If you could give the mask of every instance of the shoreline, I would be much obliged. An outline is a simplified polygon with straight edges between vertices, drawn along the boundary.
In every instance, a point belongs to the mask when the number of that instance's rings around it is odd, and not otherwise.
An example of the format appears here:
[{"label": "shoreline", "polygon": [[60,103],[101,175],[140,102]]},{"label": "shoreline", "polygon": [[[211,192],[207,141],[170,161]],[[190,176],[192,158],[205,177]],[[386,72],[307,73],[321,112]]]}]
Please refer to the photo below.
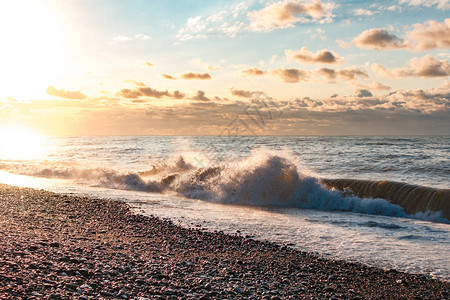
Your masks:
[{"label": "shoreline", "polygon": [[148,217],[132,213],[128,205],[122,202],[56,194],[47,191],[16,187],[0,184],[0,283],[0,299],[16,298],[21,299],[96,299],[100,297],[112,299],[178,298],[207,299],[215,298],[276,299],[290,298],[297,299],[397,299],[401,298],[444,299],[450,297],[450,282],[429,279],[426,275],[404,273],[393,270],[386,270],[357,263],[328,259],[265,241],[259,241],[239,236],[182,227],[156,217]]}]

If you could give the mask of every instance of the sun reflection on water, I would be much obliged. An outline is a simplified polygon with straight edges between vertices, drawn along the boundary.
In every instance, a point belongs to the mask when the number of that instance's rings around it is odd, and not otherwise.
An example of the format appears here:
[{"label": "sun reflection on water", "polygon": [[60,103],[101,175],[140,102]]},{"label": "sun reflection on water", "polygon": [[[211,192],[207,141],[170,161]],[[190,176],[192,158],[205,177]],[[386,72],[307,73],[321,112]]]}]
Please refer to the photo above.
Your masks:
[{"label": "sun reflection on water", "polygon": [[37,134],[27,129],[16,127],[14,128],[7,128],[0,130],[0,160],[19,160],[21,161],[38,159],[44,155],[46,151],[45,142],[45,137]]},{"label": "sun reflection on water", "polygon": [[13,174],[1,171],[0,172],[0,183],[15,186],[33,188],[40,188],[41,186],[41,181],[36,178],[21,175]]}]

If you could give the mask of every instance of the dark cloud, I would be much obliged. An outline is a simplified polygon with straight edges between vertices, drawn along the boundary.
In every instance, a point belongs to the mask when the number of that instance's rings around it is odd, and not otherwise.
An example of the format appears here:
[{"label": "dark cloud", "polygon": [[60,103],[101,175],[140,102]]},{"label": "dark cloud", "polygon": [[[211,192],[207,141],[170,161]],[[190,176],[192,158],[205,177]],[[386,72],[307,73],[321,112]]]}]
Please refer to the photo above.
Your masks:
[{"label": "dark cloud", "polygon": [[263,94],[263,92],[259,91],[251,91],[239,90],[232,88],[230,89],[229,89],[231,94],[234,96],[242,97],[245,98],[249,98],[256,94]]},{"label": "dark cloud", "polygon": [[369,77],[367,73],[361,70],[356,68],[351,67],[349,68],[343,69],[339,69],[321,68],[315,71],[317,74],[331,81],[333,81],[337,79],[346,80],[354,80],[357,78],[355,77],[367,78]]},{"label": "dark cloud", "polygon": [[279,78],[285,82],[290,83],[295,83],[300,81],[304,81],[308,80],[308,74],[306,71],[298,69],[288,69],[284,67],[276,69],[270,71],[271,75],[279,77]]},{"label": "dark cloud", "polygon": [[360,98],[371,97],[374,95],[368,90],[364,89],[360,89],[355,92],[356,96],[356,97]]},{"label": "dark cloud", "polygon": [[167,74],[162,74],[160,75],[164,77],[164,78],[172,80],[176,80],[177,78]]},{"label": "dark cloud", "polygon": [[182,80],[183,79],[190,80],[196,79],[194,80],[206,80],[211,79],[211,77],[209,73],[196,73],[188,72],[190,73],[185,73],[181,75]]},{"label": "dark cloud", "polygon": [[172,93],[171,97],[175,99],[183,99],[185,96],[185,94],[177,90],[176,90]]},{"label": "dark cloud", "polygon": [[139,89],[138,87],[138,92],[143,96],[157,98],[161,98],[164,96],[170,97],[170,93],[166,90],[167,91],[159,91],[149,87],[140,87]]},{"label": "dark cloud", "polygon": [[185,94],[184,94],[177,90],[172,93],[166,90],[164,91],[160,91],[147,86],[140,86],[135,89],[124,89],[120,90],[117,94],[122,97],[125,98],[132,99],[136,99],[142,97],[150,97],[158,99],[164,98],[181,99],[185,97]]},{"label": "dark cloud", "polygon": [[193,100],[203,101],[207,101],[211,100],[209,98],[205,96],[205,92],[201,90],[198,90],[195,96],[192,97]]},{"label": "dark cloud", "polygon": [[53,86],[49,86],[46,91],[47,95],[54,96],[59,98],[75,100],[83,100],[87,98],[87,96],[80,91],[68,91],[64,89],[57,89]]},{"label": "dark cloud", "polygon": [[241,71],[242,74],[250,76],[260,76],[265,74],[266,73],[262,70],[257,68],[252,68],[248,69]]},{"label": "dark cloud", "polygon": [[134,99],[138,98],[143,95],[138,91],[137,90],[125,89],[121,89],[117,94],[123,98]]},{"label": "dark cloud", "polygon": [[352,43],[357,46],[361,48],[382,50],[385,49],[396,49],[408,47],[408,44],[402,39],[401,39],[394,34],[389,33],[386,29],[379,29],[373,28],[375,29],[370,29],[363,32],[358,36],[353,39]]},{"label": "dark cloud", "polygon": [[288,60],[293,60],[297,61],[301,63],[320,63],[335,64],[341,61],[341,58],[337,54],[325,49],[316,52],[315,54],[313,53],[305,47],[302,47],[299,51],[289,50],[285,50],[285,53]]}]

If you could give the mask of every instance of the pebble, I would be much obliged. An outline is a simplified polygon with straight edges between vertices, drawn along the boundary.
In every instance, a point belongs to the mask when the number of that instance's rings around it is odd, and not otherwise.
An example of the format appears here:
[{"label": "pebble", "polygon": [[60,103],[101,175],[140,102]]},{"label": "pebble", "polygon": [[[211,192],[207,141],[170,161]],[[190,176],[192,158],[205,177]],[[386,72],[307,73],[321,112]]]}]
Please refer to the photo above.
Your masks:
[{"label": "pebble", "polygon": [[12,297],[22,299],[32,298],[67,299],[164,299],[168,298],[205,299],[241,298],[250,299],[339,299],[398,298],[413,299],[417,296],[432,299],[446,299],[449,295],[450,283],[431,279],[427,276],[406,274],[393,270],[386,271],[360,264],[321,258],[316,254],[293,250],[287,245],[280,246],[268,242],[247,239],[240,235],[227,235],[222,232],[208,232],[200,228],[184,228],[162,219],[132,214],[125,203],[106,200],[93,200],[81,197],[65,196],[25,188],[19,189],[0,184],[0,235],[8,238],[0,238],[0,299],[13,291]]}]

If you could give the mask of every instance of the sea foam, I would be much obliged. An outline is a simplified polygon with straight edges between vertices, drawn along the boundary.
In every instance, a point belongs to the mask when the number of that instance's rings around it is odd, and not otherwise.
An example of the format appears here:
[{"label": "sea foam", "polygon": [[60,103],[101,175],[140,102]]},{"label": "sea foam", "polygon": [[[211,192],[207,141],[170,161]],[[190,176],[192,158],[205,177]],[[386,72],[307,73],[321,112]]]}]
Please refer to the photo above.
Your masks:
[{"label": "sea foam", "polygon": [[[0,168],[8,172],[41,177],[70,179],[95,186],[116,189],[161,193],[176,193],[185,197],[223,203],[245,205],[290,207],[310,209],[344,211],[377,215],[417,218],[447,223],[448,219],[443,218],[438,206],[433,206],[431,211],[427,205],[423,210],[413,202],[403,201],[393,201],[386,197],[379,197],[377,193],[367,193],[367,188],[361,188],[365,193],[360,193],[350,185],[343,184],[344,180],[325,180],[319,178],[301,164],[300,160],[287,150],[277,151],[259,148],[252,151],[249,156],[213,164],[209,166],[196,166],[195,159],[189,155],[185,156],[180,153],[163,161],[154,162],[149,170],[137,172],[117,170],[99,167],[91,168],[82,165],[47,163],[38,165],[22,164],[1,164]],[[425,187],[416,190],[423,194]],[[444,209],[446,201],[441,201]],[[409,206],[420,208],[415,210]]]}]

